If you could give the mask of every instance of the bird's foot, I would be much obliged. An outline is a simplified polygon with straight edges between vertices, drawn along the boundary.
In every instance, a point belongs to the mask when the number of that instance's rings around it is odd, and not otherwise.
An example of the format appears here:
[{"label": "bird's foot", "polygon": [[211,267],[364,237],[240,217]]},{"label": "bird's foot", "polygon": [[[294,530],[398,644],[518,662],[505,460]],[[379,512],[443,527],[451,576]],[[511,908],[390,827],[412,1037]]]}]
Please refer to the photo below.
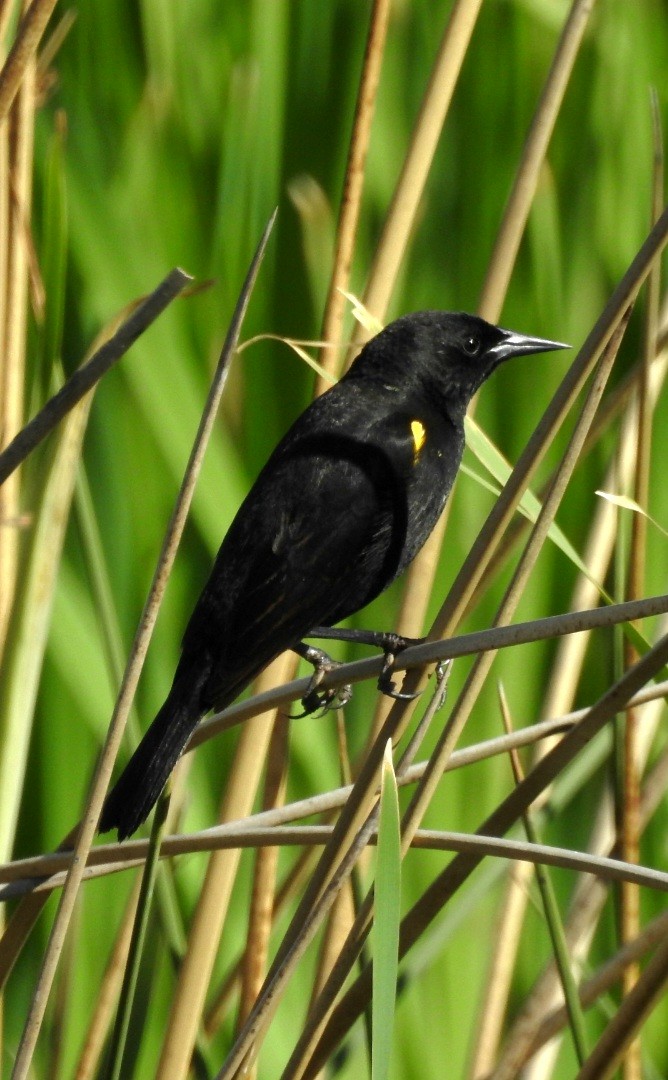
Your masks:
[{"label": "bird's foot", "polygon": [[329,654],[318,648],[301,643],[294,650],[305,660],[314,667],[314,672],[306,692],[301,701],[304,711],[297,714],[290,714],[291,718],[302,718],[308,715],[317,715],[321,716],[333,709],[343,708],[350,700],[352,696],[352,688],[349,684],[339,687],[333,687],[323,690],[319,689],[321,683],[326,674],[342,666],[340,662],[333,660]]},{"label": "bird's foot", "polygon": [[[394,664],[398,653],[410,646],[422,643],[425,638],[409,638],[393,632],[382,632],[334,627],[317,627],[306,636],[310,637],[339,640],[370,646],[382,650],[385,660],[377,684],[379,691],[396,700],[414,700],[420,693],[406,693],[398,690],[392,677]],[[310,647],[301,642],[301,649],[308,650]],[[300,650],[300,655],[305,656],[304,652]]]},{"label": "bird's foot", "polygon": [[393,633],[385,634],[379,634],[377,644],[382,649],[384,656],[384,661],[377,685],[380,692],[396,700],[408,701],[413,700],[420,696],[420,691],[414,692],[405,692],[398,690],[393,678],[394,666],[398,654],[409,646],[420,644],[423,639],[409,638]]}]

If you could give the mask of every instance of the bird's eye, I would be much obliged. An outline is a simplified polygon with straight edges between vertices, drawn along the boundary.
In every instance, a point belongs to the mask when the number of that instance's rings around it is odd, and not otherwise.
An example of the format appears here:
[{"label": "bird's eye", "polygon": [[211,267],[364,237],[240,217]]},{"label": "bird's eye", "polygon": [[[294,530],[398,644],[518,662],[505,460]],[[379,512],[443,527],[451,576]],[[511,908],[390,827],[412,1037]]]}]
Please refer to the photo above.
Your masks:
[{"label": "bird's eye", "polygon": [[479,351],[480,343],[479,339],[475,336],[471,335],[464,339],[463,346],[464,350],[468,355],[473,356]]}]

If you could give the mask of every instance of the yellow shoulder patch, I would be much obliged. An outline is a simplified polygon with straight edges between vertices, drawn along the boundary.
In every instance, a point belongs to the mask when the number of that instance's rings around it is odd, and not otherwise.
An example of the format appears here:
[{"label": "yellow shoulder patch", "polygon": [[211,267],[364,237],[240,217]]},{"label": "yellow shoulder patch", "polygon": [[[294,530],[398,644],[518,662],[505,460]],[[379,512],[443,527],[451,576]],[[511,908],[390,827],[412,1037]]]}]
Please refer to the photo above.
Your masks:
[{"label": "yellow shoulder patch", "polygon": [[419,456],[426,439],[426,428],[420,420],[415,419],[411,421],[410,425],[414,446],[414,462],[416,462]]}]

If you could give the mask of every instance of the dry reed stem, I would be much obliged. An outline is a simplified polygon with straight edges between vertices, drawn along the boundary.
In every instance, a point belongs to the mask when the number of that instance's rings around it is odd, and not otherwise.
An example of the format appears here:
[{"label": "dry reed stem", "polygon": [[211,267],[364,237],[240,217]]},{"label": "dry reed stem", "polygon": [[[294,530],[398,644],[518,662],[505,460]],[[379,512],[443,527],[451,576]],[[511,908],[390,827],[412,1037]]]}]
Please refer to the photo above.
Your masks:
[{"label": "dry reed stem", "polygon": [[[377,815],[376,792],[358,779],[344,808],[343,816],[355,802],[354,796],[361,791],[358,802],[366,800],[373,807],[360,822],[358,829],[338,854],[338,866],[333,863],[324,867],[322,859],[308,888],[314,890],[313,882],[324,870],[327,875],[309,907],[302,900],[303,914],[301,918],[295,917],[269,973],[257,1002],[219,1074],[219,1080],[233,1077],[239,1069],[246,1070],[253,1061],[280,999],[281,994],[292,972],[312,940],[320,924],[330,911],[375,830]],[[427,713],[429,722],[440,702],[440,687]],[[366,901],[357,917],[365,922],[372,907]],[[332,847],[341,821],[339,817],[339,821],[331,833],[327,846]],[[413,744],[414,752],[418,745],[417,739]],[[306,1031],[310,1030],[311,1016]],[[375,755],[375,746],[370,757]]]},{"label": "dry reed stem", "polygon": [[6,118],[29,66],[34,60],[37,49],[57,0],[34,0],[23,15],[17,30],[16,36],[6,61],[0,73],[0,122]]},{"label": "dry reed stem", "polygon": [[141,878],[138,874],[125,908],[117,936],[97,993],[93,1013],[79,1057],[74,1075],[74,1080],[90,1080],[95,1076],[114,1015],[121,988],[132,936],[133,926],[140,892]]},{"label": "dry reed stem", "polygon": [[[539,977],[506,1037],[505,1043],[492,1075],[494,1080],[513,1080],[536,1043],[536,1034],[548,1013],[556,1008],[561,1000],[554,966],[551,962]],[[575,961],[581,965],[586,959],[603,906],[609,894],[608,885],[600,879],[584,875],[579,878],[570,904],[566,928],[568,947]],[[588,851],[615,856],[617,849],[617,839],[611,793],[607,792],[598,808],[588,847]],[[664,753],[645,783],[642,804],[643,825],[649,821],[665,792],[668,767],[668,754]],[[550,1068],[554,1058],[552,1047],[538,1048],[536,1055],[536,1068]],[[656,709],[655,721],[661,710]]]},{"label": "dry reed stem", "polygon": [[[668,929],[668,913],[663,913],[648,923],[638,937],[619,950],[613,957],[604,963],[596,973],[582,982],[580,989],[580,1000],[584,1008],[592,1006],[602,997],[612,991],[622,978],[629,965],[635,964],[644,959],[649,950],[666,940]],[[529,1047],[527,1058],[517,1067],[522,1068],[535,1053],[550,1040],[561,1033],[566,1023],[566,1010],[562,1005],[546,1015],[536,1033],[533,1044]]]},{"label": "dry reed stem", "polygon": [[[232,1080],[240,1071],[244,1076],[255,1059],[268,1026],[280,1001],[281,994],[289,977],[311,943],[316,932],[328,914],[338,894],[352,872],[354,866],[374,832],[377,814],[374,809],[367,816],[344,851],[340,860],[330,873],[299,927],[298,932],[290,934],[289,944],[282,942],[280,962],[275,961],[265,980],[262,991],[248,1019],[215,1080]],[[331,835],[336,834],[336,826]]]},{"label": "dry reed stem", "polygon": [[638,980],[622,1002],[619,1009],[599,1040],[583,1067],[579,1070],[576,1080],[610,1080],[644,1022],[663,997],[668,979],[668,939],[664,938]]},{"label": "dry reed stem", "polygon": [[[668,873],[620,860],[616,855],[596,854],[493,836],[421,828],[414,835],[412,845],[415,849],[488,855],[513,860],[526,860],[569,869],[600,877],[606,881],[631,881],[662,892],[668,892]],[[203,852],[259,849],[266,846],[305,847],[323,847],[333,832],[332,824],[318,825],[255,824],[251,817],[241,830],[235,822],[190,835],[167,838],[160,857],[165,858]],[[90,880],[124,869],[135,869],[145,861],[147,842],[138,841],[131,856],[116,844],[93,849],[87,864],[90,872],[86,876]],[[36,887],[41,890],[49,891],[60,886],[65,880],[66,872],[57,869],[71,861],[52,855],[39,859],[39,863],[53,872]],[[323,797],[327,801],[343,804],[345,790]],[[499,753],[524,745],[521,740],[507,742]],[[377,832],[370,830],[367,844],[376,845]],[[665,788],[667,765],[663,760],[661,780]],[[424,771],[425,763],[419,763],[413,781]]]},{"label": "dry reed stem", "polygon": [[[371,886],[359,907],[337,959],[316,1000],[312,1002],[307,1021],[282,1075],[285,1080],[299,1080],[307,1066],[312,1051],[322,1032],[339,988],[358,957],[360,957],[371,926],[374,909],[374,887]],[[400,784],[410,771],[414,757],[436,713],[443,704],[447,675],[444,670],[440,675],[430,703],[402,756],[396,771],[397,780]],[[377,814],[377,805],[367,820],[367,825],[375,821]],[[378,738],[379,743],[383,737],[382,732]],[[375,745],[370,751],[375,754]],[[402,856],[407,852],[404,848]]]},{"label": "dry reed stem", "polygon": [[[323,320],[321,337],[326,343],[320,351],[320,364],[331,374],[335,374],[337,365],[337,347],[341,339],[343,318],[346,301],[342,290],[348,290],[356,234],[360,212],[366,160],[389,19],[390,0],[374,0],[370,18],[370,22],[350,144],[337,230],[333,267]],[[317,376],[314,393],[316,397],[328,387],[327,381]]]},{"label": "dry reed stem", "polygon": [[[362,853],[359,865],[354,868],[350,882],[346,883],[336,898],[322,935],[315,976],[312,983],[309,1012],[338,956],[354,918],[359,891],[358,880],[368,861],[366,853]],[[338,710],[336,716],[341,782],[345,786],[351,789],[353,782],[353,772],[350,761],[343,710]]]},{"label": "dry reed stem", "polygon": [[[561,642],[553,667],[545,701],[545,713],[568,708],[576,689],[589,637],[586,633]],[[584,561],[598,581],[604,579],[617,537],[618,508],[602,500],[596,511]],[[638,409],[637,396],[629,402],[626,416],[623,420],[617,460],[610,467],[602,486],[604,490],[628,490],[631,485],[638,437]],[[599,891],[587,889],[585,881],[582,900],[576,902],[579,918],[580,933],[571,933],[571,946],[581,960],[586,956],[601,908]],[[530,1037],[531,1021],[538,1023],[549,1003],[560,991],[553,978],[549,985],[539,982],[534,991],[537,996],[534,1004],[526,1002],[526,1019],[517,1026],[519,1045]],[[610,845],[609,832],[614,828],[609,801],[604,795],[598,814],[599,825],[592,835],[597,836],[593,850],[606,849]],[[668,364],[668,355],[665,350],[654,361],[649,374],[650,408],[654,405],[664,381]],[[579,579],[571,604],[591,602],[596,591],[589,581]],[[653,727],[644,720],[642,727],[642,747],[636,748],[641,760],[648,754]],[[539,1068],[548,1068],[547,1060],[555,1058],[556,1048],[552,1046],[541,1051]],[[510,1038],[506,1041],[512,1054],[515,1040]],[[658,724],[658,714],[653,721]]]},{"label": "dry reed stem", "polygon": [[[594,379],[583,410],[555,479],[497,615],[495,625],[509,621],[521,596],[524,586],[544,541],[568,481],[576,464],[584,437],[593,417],[621,340],[623,329],[619,329],[611,340]],[[402,821],[402,852],[407,850],[431,800],[446,764],[476,699],[494,657],[494,653],[485,653],[477,659],[457,702],[439,739],[424,776],[421,780]],[[333,992],[340,989],[348,972],[340,969],[338,986],[332,988],[329,996],[333,1001]]]},{"label": "dry reed stem", "polygon": [[74,846],[75,856],[65,884],[18,1049],[13,1080],[23,1080],[28,1074],[56,970],[80,885],[87,856],[93,842],[103,802],[158,612],[185,523],[196,480],[211,431],[231,360],[252,288],[276,214],[269,221],[252,262],[230,325],[185,473],[174,512],[170,521],[147,600],[141,616],[103,750],[97,765],[87,806]]},{"label": "dry reed stem", "polygon": [[490,261],[478,306],[479,313],[491,322],[496,322],[500,315],[514,265],[549,143],[588,22],[594,6],[594,0],[574,0],[559,41],[547,79],[530,128]]},{"label": "dry reed stem", "polygon": [[[438,662],[491,650],[505,648],[611,626],[618,623],[665,613],[668,608],[668,593],[627,604],[612,604],[602,607],[566,613],[443,639],[435,638],[405,649],[396,658],[394,666],[395,671],[409,670],[414,673]],[[202,721],[191,737],[185,752],[268,708],[302,699],[309,686],[310,678],[302,678],[231,706],[207,720]],[[382,671],[383,657],[376,657],[346,663],[324,676],[320,685],[323,690],[378,677]]]},{"label": "dry reed stem", "polygon": [[109,369],[118,360],[123,356],[137,339],[184,288],[191,279],[184,271],[177,268],[170,272],[156,288],[142,301],[114,334],[84,363],[78,368],[61,388],[25,426],[0,454],[0,484],[4,483],[11,474]]},{"label": "dry reed stem", "polygon": [[64,427],[49,469],[45,473],[42,496],[22,574],[19,599],[12,617],[11,637],[3,670],[3,733],[0,757],[0,789],[4,800],[0,819],[0,857],[7,859],[14,846],[27,765],[40,677],[48,636],[57,577],[77,472],[91,401],[90,397],[80,402]]},{"label": "dry reed stem", "polygon": [[[266,970],[275,899],[279,851],[278,845],[259,849],[254,869],[247,934],[241,973],[241,991],[237,1023],[237,1030],[247,1018],[260,990]],[[276,711],[274,715],[273,727],[267,758],[267,767],[262,808],[265,812],[284,805],[287,776],[289,718]]]},{"label": "dry reed stem", "polygon": [[465,561],[435,622],[434,629],[437,636],[446,636],[458,622],[480,582],[499,539],[512,517],[522,493],[530,483],[547,449],[597,362],[602,352],[624,313],[629,308],[649,271],[668,240],[668,207],[645,241],[612,295],[554,396],[528,443]]},{"label": "dry reed stem", "polygon": [[7,33],[12,15],[12,10],[14,6],[14,0],[0,0],[0,51],[2,55],[3,63],[6,55],[6,48],[5,37]]},{"label": "dry reed stem", "polygon": [[[210,859],[190,929],[187,948],[180,970],[157,1072],[162,1080],[186,1076],[200,1025],[205,999],[240,858],[240,849],[217,851]],[[242,730],[224,794],[219,817],[223,821],[231,821],[249,815],[260,781],[275,716],[273,711],[259,715],[245,724]],[[284,653],[265,669],[257,682],[268,685],[274,684],[295,661],[290,654]]]},{"label": "dry reed stem", "polygon": [[494,951],[489,964],[477,1013],[479,1020],[467,1073],[469,1080],[487,1080],[496,1057],[516,963],[518,942],[521,936],[526,906],[526,899],[533,874],[533,865],[525,861],[513,863],[509,868],[508,879],[491,939]]},{"label": "dry reed stem", "polygon": [[[548,679],[542,712],[544,717],[560,713],[570,707],[579,681],[590,634],[587,632],[561,639]],[[596,508],[582,560],[595,581],[604,581],[617,534],[618,506],[601,498]],[[628,490],[631,480],[637,435],[637,405],[632,397],[628,403],[622,425],[616,462],[610,468],[601,486],[605,491]],[[582,575],[578,579],[569,606],[573,610],[590,605],[598,599],[598,591],[592,580]],[[652,366],[650,383],[651,401],[655,402],[665,378],[668,356],[665,352]],[[504,901],[512,915],[514,929],[520,909],[524,910],[529,897],[524,881],[514,899],[509,894]],[[497,947],[506,957],[509,937],[504,933],[499,933],[495,939]],[[537,756],[542,756],[553,744],[549,739],[537,747]],[[583,938],[577,945],[579,957],[587,947]],[[492,1067],[487,1057],[488,1067],[479,1066],[481,1077]],[[555,978],[553,985],[555,995],[560,992]],[[508,881],[508,894],[513,890],[513,881]],[[542,1009],[535,1009],[533,1015],[540,1017]],[[490,970],[495,965],[494,953],[490,962]],[[485,1010],[485,1021],[492,1023]],[[596,899],[592,892],[591,896],[593,905]],[[646,720],[642,729],[647,732]],[[544,798],[550,797],[546,790]]]},{"label": "dry reed stem", "polygon": [[[535,1057],[536,1070],[551,1068],[555,1056],[551,1045],[545,1046],[545,1039],[539,1037],[546,1017],[558,1010],[561,997],[553,986],[557,978],[551,963],[538,981],[507,1037],[505,1046],[490,1080],[513,1080],[529,1058]],[[588,949],[603,905],[609,894],[609,887],[603,880],[586,875],[580,878],[568,918],[567,938],[571,951],[578,963],[582,962]],[[668,752],[664,752],[645,782],[642,803],[642,820],[644,826],[657,808],[665,793],[668,773]],[[614,856],[618,850],[611,801],[608,796],[607,817],[605,823],[605,836],[590,846],[590,850],[605,851]],[[626,949],[619,954],[624,957]]]},{"label": "dry reed stem", "polygon": [[[318,856],[318,849],[314,846],[308,846],[299,853],[295,864],[287,875],[276,896],[273,913],[274,921],[285,909],[287,905],[300,891],[309,876]],[[226,975],[221,986],[213,996],[205,1018],[205,1031],[209,1035],[217,1030],[225,1014],[231,1007],[233,994],[240,979],[241,960],[239,960]],[[339,804],[343,804],[344,798]]]},{"label": "dry reed stem", "polygon": [[[32,194],[32,167],[34,124],[36,68],[34,59],[29,59],[19,93],[8,116],[0,129],[8,137],[7,187],[5,194],[8,232],[6,238],[6,291],[3,301],[4,307],[2,377],[2,414],[0,418],[0,447],[5,446],[20,428],[23,420],[27,321],[29,260],[28,255]],[[0,655],[2,655],[15,593],[21,531],[15,526],[0,525]],[[0,489],[0,522],[16,521],[20,508],[20,477],[16,475]]]},{"label": "dry reed stem", "polygon": [[[644,343],[641,373],[637,391],[638,411],[637,440],[633,496],[637,504],[646,511],[649,505],[650,458],[652,430],[652,417],[650,383],[652,362],[655,357],[658,333],[661,267],[658,262],[648,277]],[[640,764],[638,748],[639,718],[635,709],[628,709],[624,724],[619,799],[621,803],[621,840],[623,857],[628,861],[638,862],[640,857]],[[631,539],[627,584],[627,597],[632,600],[644,593],[648,521],[644,514],[633,514],[631,524]],[[619,903],[620,941],[624,944],[634,940],[640,932],[640,895],[637,887],[624,883],[620,886]],[[651,221],[656,221],[661,212],[664,186],[660,124],[655,94],[653,101],[654,159]],[[640,1040],[634,1040],[628,1046],[622,1066],[623,1080],[641,1080],[642,1071]],[[630,964],[624,971],[622,982],[623,995],[629,994],[640,976],[639,965]],[[624,644],[624,662],[628,667],[637,660],[637,651],[627,640]]]},{"label": "dry reed stem", "polygon": [[[365,305],[380,321],[384,319],[391,295],[413,226],[452,96],[479,12],[482,0],[455,0],[421,106],[401,172],[376,250],[364,296]],[[365,332],[358,326],[353,347],[354,351],[365,338]]]},{"label": "dry reed stem", "polygon": [[[599,699],[586,716],[528,775],[484,822],[475,835],[490,837],[505,833],[518,817],[609,721],[641,687],[645,685],[668,662],[668,636],[663,638],[631,669]],[[458,855],[428,888],[402,921],[400,948],[400,959],[412,947],[428,925],[481,861],[478,856]],[[309,1080],[340,1042],[365,1005],[371,986],[370,970],[366,969],[338,1003],[331,1016],[325,1032],[305,1074]]]}]

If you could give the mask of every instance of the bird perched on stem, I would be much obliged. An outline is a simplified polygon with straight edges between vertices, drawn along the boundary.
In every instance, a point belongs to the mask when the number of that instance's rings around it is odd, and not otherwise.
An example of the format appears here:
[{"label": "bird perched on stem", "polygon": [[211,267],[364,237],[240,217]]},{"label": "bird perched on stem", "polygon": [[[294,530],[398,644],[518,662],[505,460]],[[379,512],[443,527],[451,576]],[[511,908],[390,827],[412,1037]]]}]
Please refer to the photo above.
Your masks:
[{"label": "bird perched on stem", "polygon": [[[566,348],[560,343],[506,331],[468,314],[425,311],[400,317],[367,343],[341,380],[306,408],[274,450],[234,519],[184,633],[180,660],[167,698],[104,804],[99,830],[117,829],[120,840],[133,833],[148,815],[198,722],[209,710],[227,707],[269,662],[288,648],[308,657],[318,652],[304,645],[303,638],[320,636],[376,598],[411,562],[436,524],[459,468],[464,447],[464,417],[471,397],[500,364],[511,357]],[[309,712],[318,701],[312,694],[304,700]],[[384,640],[384,635],[361,635],[362,640]],[[342,635],[355,639],[355,630]]]}]

